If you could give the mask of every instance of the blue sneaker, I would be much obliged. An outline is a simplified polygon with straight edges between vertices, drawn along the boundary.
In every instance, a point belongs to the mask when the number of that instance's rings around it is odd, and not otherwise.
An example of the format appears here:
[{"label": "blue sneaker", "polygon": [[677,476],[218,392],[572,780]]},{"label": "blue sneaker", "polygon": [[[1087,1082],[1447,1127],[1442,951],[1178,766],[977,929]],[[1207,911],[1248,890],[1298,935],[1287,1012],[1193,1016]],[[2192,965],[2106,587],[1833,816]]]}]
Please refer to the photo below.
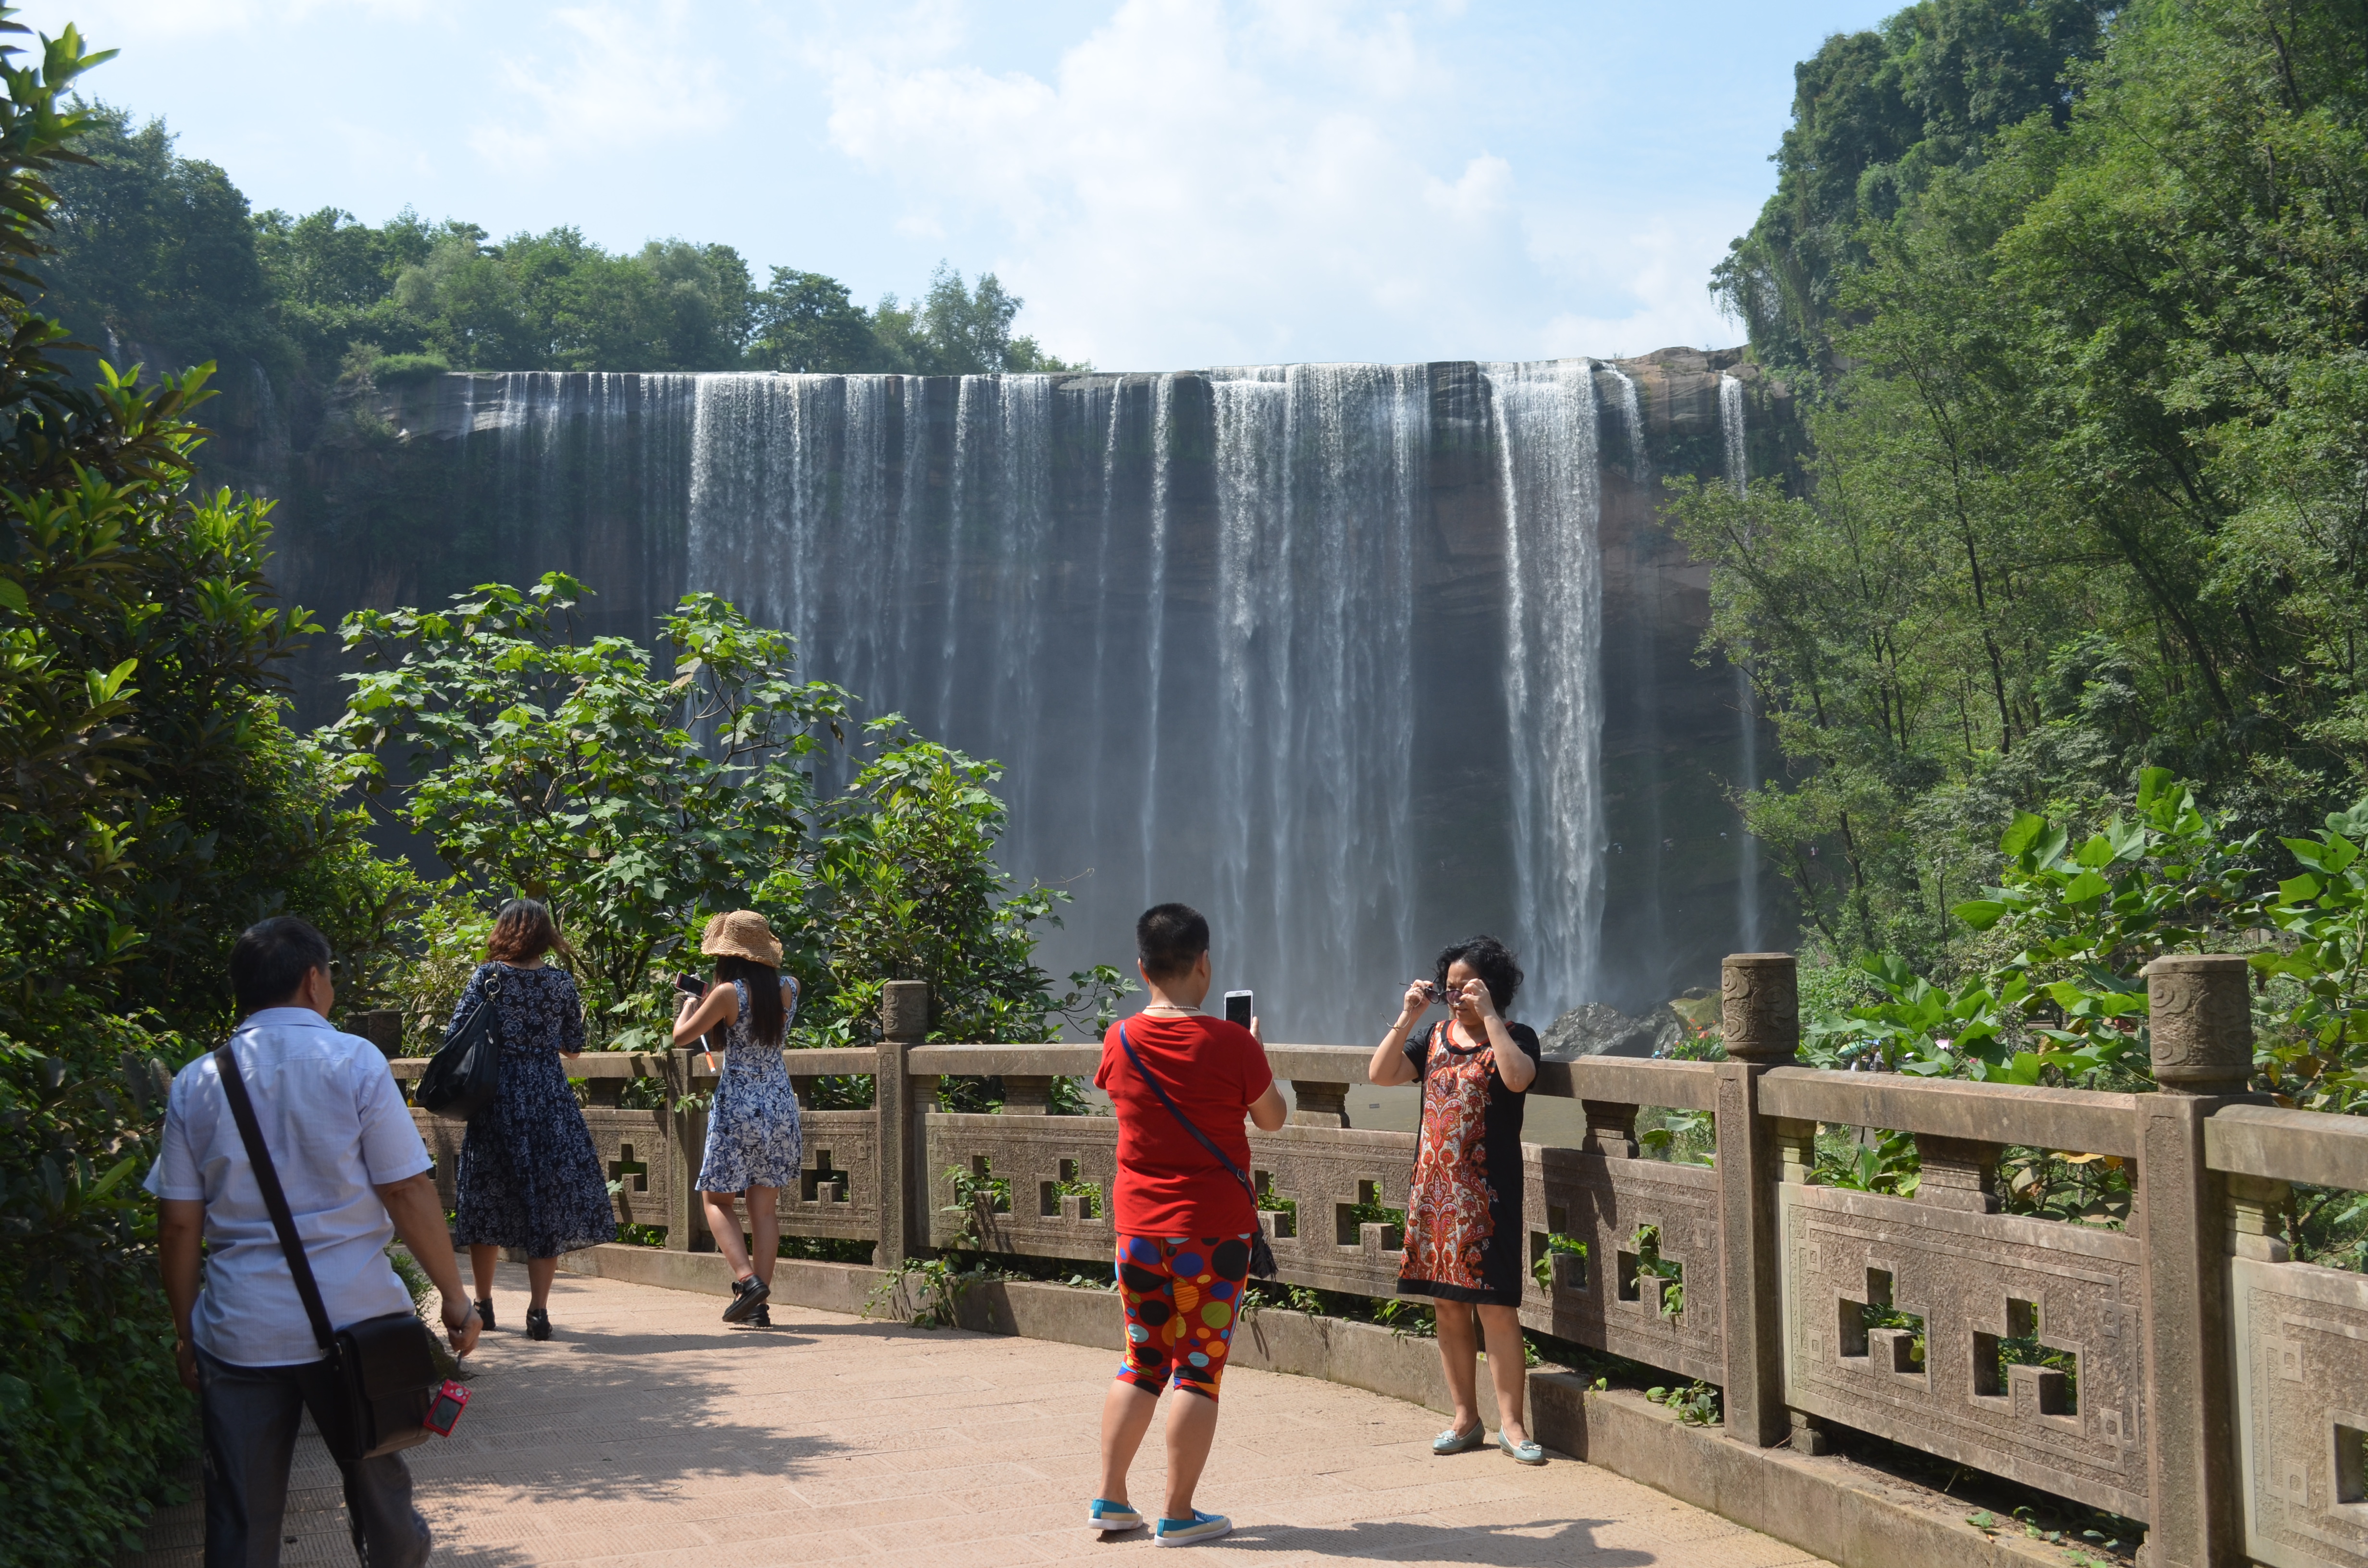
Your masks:
[{"label": "blue sneaker", "polygon": [[1190,1520],[1161,1517],[1154,1528],[1153,1544],[1159,1547],[1180,1546],[1215,1540],[1228,1533],[1232,1527],[1230,1518],[1196,1510]]},{"label": "blue sneaker", "polygon": [[1098,1498],[1090,1503],[1089,1528],[1105,1532],[1120,1532],[1141,1528],[1145,1522],[1141,1513],[1127,1506],[1109,1503]]}]

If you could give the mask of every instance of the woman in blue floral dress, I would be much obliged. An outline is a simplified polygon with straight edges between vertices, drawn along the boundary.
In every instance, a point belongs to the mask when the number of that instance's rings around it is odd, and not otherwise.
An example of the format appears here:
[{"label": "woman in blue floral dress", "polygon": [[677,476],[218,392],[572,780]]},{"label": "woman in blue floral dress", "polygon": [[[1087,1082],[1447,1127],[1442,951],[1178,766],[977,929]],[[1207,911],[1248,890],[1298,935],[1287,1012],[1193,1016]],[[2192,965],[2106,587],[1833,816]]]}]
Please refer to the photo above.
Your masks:
[{"label": "woman in blue floral dress", "polygon": [[551,1338],[547,1302],[559,1255],[616,1239],[614,1207],[598,1154],[560,1059],[581,1053],[586,1042],[583,1006],[571,974],[543,961],[561,938],[547,907],[533,900],[516,898],[503,906],[487,945],[488,960],[475,970],[453,1013],[453,1026],[488,1000],[495,1008],[504,1049],[497,1100],[467,1125],[457,1174],[456,1241],[469,1245],[482,1324],[494,1329],[493,1290],[499,1248],[508,1246],[527,1251],[530,1298],[526,1328],[533,1340]]},{"label": "woman in blue floral dress", "polygon": [[[711,1231],[734,1274],[733,1300],[723,1313],[725,1322],[770,1327],[768,1298],[779,1251],[778,1191],[798,1180],[802,1161],[802,1132],[797,1097],[781,1059],[781,1044],[799,997],[795,981],[780,973],[780,945],[761,915],[749,910],[713,916],[702,935],[701,952],[716,959],[715,980],[700,997],[684,996],[672,1037],[681,1046],[722,1026],[727,1041],[710,1112],[699,1182]],[[746,1244],[734,1199],[746,1192],[749,1244]]]}]

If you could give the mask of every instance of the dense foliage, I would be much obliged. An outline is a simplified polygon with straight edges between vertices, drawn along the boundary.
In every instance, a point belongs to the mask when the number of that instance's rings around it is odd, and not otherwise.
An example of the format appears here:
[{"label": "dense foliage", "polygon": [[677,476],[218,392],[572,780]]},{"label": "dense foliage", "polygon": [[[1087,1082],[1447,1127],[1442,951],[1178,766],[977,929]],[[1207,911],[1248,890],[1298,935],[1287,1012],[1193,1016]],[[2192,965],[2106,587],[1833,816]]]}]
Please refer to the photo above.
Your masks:
[{"label": "dense foliage", "polygon": [[2314,0],[2154,0],[2116,9],[2032,0],[1928,0],[1805,64],[1777,196],[1720,278],[1763,357],[1813,393],[1802,471],[1741,495],[1698,488],[1678,496],[1681,533],[1713,565],[1713,642],[1748,667],[1781,739],[1787,772],[1748,796],[1750,824],[1798,890],[1819,945],[1839,955],[1889,949],[1918,972],[1955,973],[1972,949],[1949,910],[2000,874],[1999,830],[2020,812],[2044,814],[2085,839],[2151,766],[2191,778],[2239,839],[2261,833],[2269,879],[2302,869],[2277,851],[2355,800],[2368,782],[2368,693],[2361,687],[2368,599],[2368,381],[2361,374],[2368,284],[2367,40],[2352,9]]},{"label": "dense foliage", "polygon": [[990,790],[997,769],[912,734],[893,716],[864,727],[869,748],[844,793],[825,795],[816,772],[842,765],[849,694],[795,676],[793,642],[712,595],[690,594],[663,623],[664,665],[627,638],[575,639],[570,616],[587,590],[556,572],[529,589],[487,585],[444,611],[358,611],[346,621],[346,646],[364,659],[346,715],[326,732],[340,761],[336,773],[378,795],[456,871],[405,991],[420,1044],[437,1036],[481,946],[491,900],[518,890],[550,901],[575,951],[566,959],[586,991],[595,1040],[618,1049],[663,1048],[674,998],[661,960],[698,968],[696,939],[707,915],[743,905],[766,913],[803,989],[795,1040],[807,1046],[869,1044],[878,1038],[882,986],[892,978],[931,983],[933,1039],[1035,1041],[1103,1016],[1121,985],[1114,971],[1080,973],[1063,993],[1034,962],[1035,931],[1064,896],[1042,886],[1013,890],[993,857],[1005,810]]},{"label": "dense foliage", "polygon": [[973,373],[1066,369],[1012,326],[1021,305],[989,272],[972,284],[941,266],[922,298],[906,305],[892,294],[866,311],[834,278],[779,267],[762,289],[733,246],[661,238],[628,253],[610,253],[569,226],[494,241],[484,229],[454,219],[432,223],[407,210],[375,227],[334,208],[297,216],[275,210],[255,214],[226,172],[210,162],[179,157],[161,120],[137,125],[128,111],[101,105],[88,109],[80,149],[89,160],[58,175],[57,250],[43,306],[117,360],[158,354],[177,364],[207,359],[316,382],[380,381],[446,369],[781,370]]},{"label": "dense foliage", "polygon": [[97,62],[70,28],[29,61],[8,50],[0,128],[0,1562],[107,1561],[142,1520],[165,1471],[189,1447],[189,1407],[171,1368],[170,1326],[153,1268],[154,1210],[140,1193],[166,1074],[228,1020],[222,957],[236,928],[282,908],[308,914],[341,944],[349,984],[361,992],[415,889],[406,871],[377,862],[281,715],[273,667],[306,628],[300,613],[272,608],[263,576],[266,508],[251,499],[192,492],[189,474],[207,371],[139,386],[75,364],[67,331],[30,308],[47,265],[52,192],[92,123],[62,96]]},{"label": "dense foliage", "polygon": [[347,763],[339,771],[376,794],[386,787],[382,751],[401,758],[398,815],[471,885],[544,898],[568,934],[599,1038],[647,1008],[643,994],[654,959],[676,947],[693,912],[728,908],[796,850],[816,806],[810,756],[846,717],[846,694],[825,683],[797,680],[791,637],[758,626],[713,595],[691,594],[662,626],[671,676],[655,673],[649,652],[622,637],[575,640],[570,616],[586,590],[555,572],[529,590],[490,585],[444,612],[358,611],[345,624],[346,645],[363,664],[346,715],[326,732]]}]

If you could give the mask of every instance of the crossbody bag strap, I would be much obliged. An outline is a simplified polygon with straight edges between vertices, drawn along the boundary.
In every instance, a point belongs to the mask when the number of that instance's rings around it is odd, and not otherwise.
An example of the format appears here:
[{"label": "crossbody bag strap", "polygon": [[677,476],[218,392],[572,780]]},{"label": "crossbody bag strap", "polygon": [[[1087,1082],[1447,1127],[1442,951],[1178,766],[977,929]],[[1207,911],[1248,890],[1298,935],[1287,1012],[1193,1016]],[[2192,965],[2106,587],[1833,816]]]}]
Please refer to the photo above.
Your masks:
[{"label": "crossbody bag strap", "polygon": [[1181,1111],[1156,1077],[1147,1071],[1121,1024],[1119,1033],[1122,1048],[1137,1072],[1163,1106],[1241,1186],[1256,1206],[1257,1192],[1249,1177],[1236,1166],[1216,1143]]},{"label": "crossbody bag strap", "polygon": [[276,1171],[230,1042],[226,1041],[213,1052],[222,1085],[252,1168],[316,1341],[324,1353],[334,1351],[335,1335],[282,1187]]}]

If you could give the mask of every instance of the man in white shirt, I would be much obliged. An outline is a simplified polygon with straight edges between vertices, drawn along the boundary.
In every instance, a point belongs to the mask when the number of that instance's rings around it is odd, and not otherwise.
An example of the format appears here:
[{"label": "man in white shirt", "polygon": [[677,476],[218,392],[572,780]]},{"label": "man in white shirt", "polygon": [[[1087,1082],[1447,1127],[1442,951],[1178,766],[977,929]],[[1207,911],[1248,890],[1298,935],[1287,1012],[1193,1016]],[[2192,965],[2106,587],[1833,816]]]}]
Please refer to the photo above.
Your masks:
[{"label": "man in white shirt", "polygon": [[[200,1394],[205,1452],[206,1568],[270,1568],[278,1563],[288,1476],[301,1410],[307,1407],[341,1467],[357,1549],[371,1568],[415,1568],[429,1556],[429,1528],[412,1503],[410,1476],[399,1455],[351,1460],[336,1393],[209,1051],[177,1074],[168,1099],[161,1154],[144,1185],[160,1199],[160,1267],[175,1317],[181,1381]],[[327,1025],[334,996],[329,944],[305,921],[281,916],[251,926],[235,944],[229,965],[241,1021],[230,1043],[333,1325],[410,1309],[410,1296],[384,1254],[397,1233],[441,1292],[442,1321],[458,1355],[472,1350],[479,1325],[457,1268],[429,1159],[383,1057],[372,1043]]]}]

